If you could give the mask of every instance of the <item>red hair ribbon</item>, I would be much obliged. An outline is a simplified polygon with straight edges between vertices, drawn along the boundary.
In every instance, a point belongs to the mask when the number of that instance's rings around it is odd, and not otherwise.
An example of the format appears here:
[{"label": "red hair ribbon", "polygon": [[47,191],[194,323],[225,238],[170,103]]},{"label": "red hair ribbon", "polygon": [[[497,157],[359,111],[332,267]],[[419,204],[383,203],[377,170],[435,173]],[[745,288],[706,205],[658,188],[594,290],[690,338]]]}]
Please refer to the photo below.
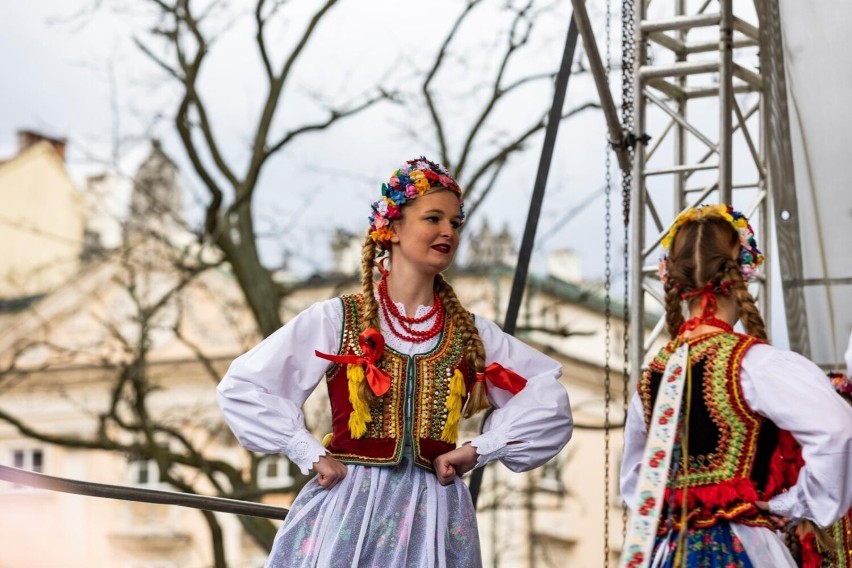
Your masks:
[{"label": "red hair ribbon", "polygon": [[527,383],[527,380],[514,372],[501,366],[499,363],[492,363],[486,367],[484,373],[476,373],[476,380],[483,383],[486,378],[495,386],[515,394],[521,391]]},{"label": "red hair ribbon", "polygon": [[729,281],[716,282],[708,281],[703,287],[681,295],[681,300],[686,300],[693,297],[702,296],[701,302],[702,312],[702,316],[711,316],[715,313],[717,305],[716,295],[729,296],[733,284]]},{"label": "red hair ribbon", "polygon": [[[681,294],[681,299],[686,300],[701,295],[701,314],[698,318],[693,318],[684,324],[679,331],[680,335],[686,330],[692,330],[702,323],[706,323],[720,327],[729,331],[731,326],[714,317],[717,309],[717,294],[724,296],[729,296],[733,284],[729,281],[718,282],[708,281],[704,286],[691,292]],[[719,325],[720,322],[725,325]]]},{"label": "red hair ribbon", "polygon": [[366,379],[371,390],[377,396],[383,396],[391,386],[391,379],[389,375],[375,365],[381,357],[385,346],[385,341],[381,333],[373,328],[368,328],[359,335],[359,345],[363,356],[353,354],[347,355],[332,355],[315,351],[316,356],[337,363],[347,364],[364,365]]},{"label": "red hair ribbon", "polygon": [[377,261],[376,265],[379,272],[382,278],[382,279],[386,279],[389,273],[386,267],[386,263],[389,257],[382,257]]},{"label": "red hair ribbon", "polygon": [[705,324],[721,328],[729,333],[733,332],[732,326],[726,322],[715,317],[717,306],[717,294],[728,296],[731,292],[733,284],[729,281],[718,282],[708,281],[704,286],[691,292],[685,293],[680,296],[683,301],[701,295],[701,315],[685,322],[678,331],[678,335],[682,335],[686,332],[696,329],[700,324]]},{"label": "red hair ribbon", "polygon": [[808,532],[800,537],[802,566],[804,568],[819,568],[822,564],[822,559],[816,545],[816,538],[814,532]]}]

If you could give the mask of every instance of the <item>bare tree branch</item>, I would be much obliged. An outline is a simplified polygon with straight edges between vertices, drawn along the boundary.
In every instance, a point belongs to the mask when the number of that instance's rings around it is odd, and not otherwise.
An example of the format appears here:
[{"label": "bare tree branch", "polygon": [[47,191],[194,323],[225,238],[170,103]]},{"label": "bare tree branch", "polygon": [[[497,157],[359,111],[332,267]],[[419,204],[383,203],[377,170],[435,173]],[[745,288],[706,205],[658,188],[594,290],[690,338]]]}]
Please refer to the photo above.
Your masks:
[{"label": "bare tree branch", "polygon": [[245,177],[244,182],[237,190],[236,199],[249,199],[255,188],[261,167],[268,157],[268,152],[266,146],[273,118],[277,108],[282,91],[296,62],[322,19],[338,0],[327,0],[324,4],[316,11],[303,32],[299,40],[285,61],[277,77],[272,80],[264,107],[256,129],[253,146],[252,155]]},{"label": "bare tree branch", "polygon": [[[203,30],[200,22],[214,10],[208,8],[199,18],[189,0],[148,0],[161,14],[161,24],[152,31],[174,55],[174,64],[158,56],[153,48],[138,41],[143,53],[178,82],[182,92],[174,118],[175,127],[194,171],[210,196],[204,213],[204,233],[223,253],[235,273],[262,334],[269,335],[281,325],[279,312],[280,290],[272,280],[271,272],[261,264],[256,242],[257,237],[251,202],[262,168],[270,156],[306,133],[324,130],[344,118],[351,116],[395,95],[382,88],[359,104],[330,107],[327,119],[294,127],[270,143],[274,119],[283,101],[284,88],[293,76],[295,67],[322,21],[339,0],[323,0],[297,35],[295,44],[283,58],[279,68],[275,69],[275,56],[265,38],[267,25],[288,2],[281,0],[257,0],[251,9],[254,26],[254,41],[268,85],[251,139],[249,155],[240,175],[226,159],[214,133],[213,121],[201,92],[199,77],[217,36],[211,35],[208,24]],[[232,203],[225,204],[228,196],[233,196]]]},{"label": "bare tree branch", "polygon": [[533,27],[531,21],[527,27],[526,31],[520,34],[520,39],[518,39],[518,28],[525,19],[535,0],[529,0],[523,8],[517,11],[509,32],[507,46],[494,78],[491,96],[473,126],[469,131],[467,138],[463,144],[458,163],[454,169],[457,175],[461,176],[465,166],[474,141],[486,120],[491,113],[499,99],[503,96],[504,92],[501,87],[505,72],[512,57],[518,49],[527,44]]},{"label": "bare tree branch", "polygon": [[530,75],[519,79],[509,84],[502,88],[501,93],[504,96],[509,93],[520,87],[535,81],[544,80],[554,81],[556,77],[556,73],[551,72],[549,73],[543,73]]},{"label": "bare tree branch", "polygon": [[430,90],[431,84],[444,61],[450,46],[465,19],[482,0],[468,0],[464,10],[460,13],[443,42],[435,58],[433,65],[426,75],[421,87],[437,136],[441,162],[447,167],[453,169],[448,147],[443,123]]},{"label": "bare tree branch", "polygon": [[153,62],[173,78],[183,83],[184,79],[177,70],[168,65],[165,61],[154,53],[141,39],[134,37],[133,40],[134,44]]},{"label": "bare tree branch", "polygon": [[495,162],[491,170],[491,175],[485,186],[480,192],[476,199],[472,200],[467,212],[467,216],[472,218],[483,201],[495,186],[500,174],[507,163],[506,159]]},{"label": "bare tree branch", "polygon": [[257,0],[255,11],[255,19],[257,30],[256,35],[256,39],[259,51],[269,83],[271,84],[274,79],[272,67],[265,41],[264,30],[266,20],[262,15],[262,10],[266,0]]},{"label": "bare tree branch", "polygon": [[[496,165],[506,161],[510,155],[523,149],[525,142],[532,136],[541,130],[546,126],[546,114],[543,114],[539,121],[534,124],[515,138],[515,139],[499,148],[497,152],[483,162],[477,170],[468,180],[465,194],[472,194],[474,189],[479,181],[488,171],[488,170]],[[588,102],[563,114],[561,118],[563,120],[567,119],[583,111],[594,108],[600,109],[600,103]],[[477,203],[484,198],[484,194],[480,194],[476,198]],[[492,184],[488,184],[490,189]]]},{"label": "bare tree branch", "polygon": [[384,91],[380,91],[379,93],[370,97],[362,103],[348,109],[342,110],[330,109],[328,117],[324,121],[312,124],[307,124],[288,132],[277,142],[271,146],[266,155],[267,158],[297,137],[302,134],[323,130],[327,128],[339,120],[356,114],[372,106],[381,101],[393,99],[394,95]]},{"label": "bare tree branch", "polygon": [[197,80],[204,58],[208,52],[207,40],[201,32],[197,21],[191,14],[187,1],[182,22],[176,22],[176,28],[180,27],[181,23],[186,25],[196,43],[196,48],[193,60],[189,62],[183,54],[181,41],[174,42],[184,74],[184,83],[186,90],[183,98],[190,103],[184,108],[187,116],[191,108],[195,109],[199,119],[199,126],[205,141],[207,149],[220,173],[236,188],[239,184],[237,178],[225,161],[213,134],[213,130],[207,115],[206,108],[196,88]]}]

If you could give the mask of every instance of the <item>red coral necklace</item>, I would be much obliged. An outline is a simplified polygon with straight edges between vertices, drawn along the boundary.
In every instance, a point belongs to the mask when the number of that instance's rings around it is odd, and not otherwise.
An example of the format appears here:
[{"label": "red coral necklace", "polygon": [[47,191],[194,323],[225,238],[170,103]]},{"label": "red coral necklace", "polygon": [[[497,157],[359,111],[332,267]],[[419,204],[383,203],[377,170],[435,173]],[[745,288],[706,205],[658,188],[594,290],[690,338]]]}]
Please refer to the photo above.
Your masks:
[{"label": "red coral necklace", "polygon": [[[419,317],[412,317],[404,316],[390,297],[387,288],[387,280],[383,278],[380,282],[378,287],[380,307],[391,330],[396,336],[404,340],[415,343],[421,343],[436,337],[443,329],[445,318],[443,304],[436,291],[433,298],[433,306],[427,313]],[[426,330],[415,329],[412,325],[425,322],[435,316],[435,322]],[[397,326],[402,327],[401,331]]]}]

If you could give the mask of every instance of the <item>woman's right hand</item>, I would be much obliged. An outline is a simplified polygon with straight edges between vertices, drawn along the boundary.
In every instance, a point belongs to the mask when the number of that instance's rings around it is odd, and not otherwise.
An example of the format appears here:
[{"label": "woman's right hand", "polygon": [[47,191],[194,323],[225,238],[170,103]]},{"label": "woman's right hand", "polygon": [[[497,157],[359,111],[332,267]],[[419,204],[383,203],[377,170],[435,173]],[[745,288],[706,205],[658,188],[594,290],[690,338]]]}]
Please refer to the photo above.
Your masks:
[{"label": "woman's right hand", "polygon": [[766,512],[774,526],[777,530],[784,531],[791,520],[786,517],[779,516],[771,513],[768,502],[759,500],[755,502],[755,506],[762,511]]},{"label": "woman's right hand", "polygon": [[346,466],[342,463],[329,455],[325,455],[320,457],[318,461],[314,463],[313,468],[317,474],[317,479],[320,486],[327,490],[333,488],[341,480],[346,476],[348,470]]}]

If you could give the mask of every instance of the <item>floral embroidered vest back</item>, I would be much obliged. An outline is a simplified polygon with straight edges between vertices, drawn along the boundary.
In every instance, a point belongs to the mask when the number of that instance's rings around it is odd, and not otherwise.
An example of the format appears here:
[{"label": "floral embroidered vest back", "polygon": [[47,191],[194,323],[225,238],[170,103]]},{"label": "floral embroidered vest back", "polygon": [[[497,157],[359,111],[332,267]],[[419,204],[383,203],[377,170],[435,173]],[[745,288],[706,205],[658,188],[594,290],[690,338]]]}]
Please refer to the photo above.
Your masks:
[{"label": "floral embroidered vest back", "polygon": [[[739,378],[742,359],[749,348],[760,341],[750,336],[727,333],[711,333],[688,339],[692,382],[689,418],[688,458],[685,472],[680,472],[666,491],[660,532],[681,529],[684,492],[686,497],[689,527],[706,528],[722,520],[734,520],[747,525],[772,527],[770,520],[753,505],[756,500],[770,498],[764,494],[769,475],[770,463],[778,443],[778,428],[771,422],[753,412],[745,402]],[[666,364],[674,349],[674,343],[669,343],[655,358],[640,379],[637,389],[642,401],[646,426],[650,421],[656,395]],[[682,457],[677,459],[679,468],[683,461]]]},{"label": "floral embroidered vest back", "polygon": [[[415,464],[433,472],[432,460],[456,447],[455,429],[448,440],[446,425],[451,412],[447,407],[451,394],[451,379],[458,370],[464,381],[464,392],[460,401],[462,407],[475,380],[465,361],[463,337],[451,318],[447,318],[437,346],[428,353],[410,356],[398,352],[386,346],[378,366],[391,377],[391,386],[376,405],[370,407],[370,416],[364,436],[353,438],[348,423],[353,407],[350,396],[346,365],[335,364],[328,368],[326,375],[332,414],[332,436],[327,448],[334,457],[344,463],[371,465],[394,465],[400,462],[406,442],[410,443]],[[364,305],[363,294],[341,296],[344,308],[343,330],[339,354],[361,354],[358,339]],[[410,419],[406,422],[406,413],[410,413]]]}]

